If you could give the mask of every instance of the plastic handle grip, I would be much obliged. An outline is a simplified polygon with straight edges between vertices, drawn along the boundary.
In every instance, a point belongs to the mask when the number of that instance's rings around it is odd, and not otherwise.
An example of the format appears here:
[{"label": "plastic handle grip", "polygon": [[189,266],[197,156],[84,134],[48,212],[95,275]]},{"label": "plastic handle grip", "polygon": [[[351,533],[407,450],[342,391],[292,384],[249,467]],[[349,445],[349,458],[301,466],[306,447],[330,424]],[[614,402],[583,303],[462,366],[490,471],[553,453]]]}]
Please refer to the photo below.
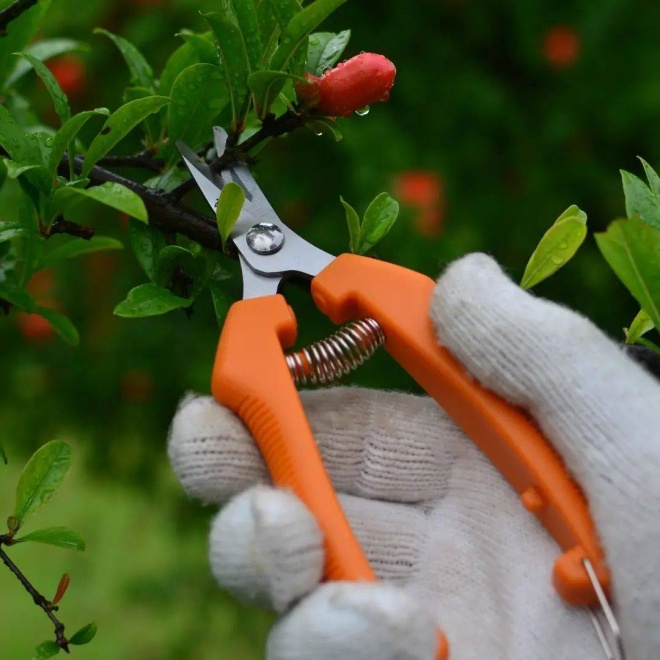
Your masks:
[{"label": "plastic handle grip", "polygon": [[591,560],[601,585],[609,587],[609,575],[584,496],[569,475],[561,459],[527,416],[478,384],[446,350],[438,345],[429,316],[430,301],[435,284],[429,277],[389,263],[346,253],[337,258],[312,281],[312,294],[319,309],[337,323],[368,316],[376,319],[386,335],[385,348],[440,405],[481,449],[519,494],[524,506],[535,515],[565,552],[555,562],[553,576],[555,588],[565,601],[577,605],[597,605],[597,599],[581,560],[585,557]]},{"label": "plastic handle grip", "polygon": [[[324,535],[326,558],[324,577],[328,580],[375,581],[375,576],[343,512],[321,458],[282,350],[291,346],[295,341],[297,326],[293,312],[281,295],[239,301],[232,306],[226,319],[217,351],[212,378],[212,392],[217,401],[235,412],[251,431],[276,485],[292,489],[311,511]],[[439,633],[437,660],[444,660],[447,656],[447,642]]]}]

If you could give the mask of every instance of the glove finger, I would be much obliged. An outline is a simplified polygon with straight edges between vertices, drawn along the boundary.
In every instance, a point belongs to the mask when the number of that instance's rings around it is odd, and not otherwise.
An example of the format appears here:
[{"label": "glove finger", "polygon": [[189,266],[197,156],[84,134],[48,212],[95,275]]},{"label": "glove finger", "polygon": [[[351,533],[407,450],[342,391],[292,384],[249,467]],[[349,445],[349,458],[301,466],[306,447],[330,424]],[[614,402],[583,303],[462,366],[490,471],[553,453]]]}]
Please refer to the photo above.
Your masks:
[{"label": "glove finger", "polygon": [[520,289],[504,275],[495,262],[484,255],[471,255],[451,265],[439,280],[430,310],[441,342],[486,386],[531,412],[585,491],[612,570],[616,600],[621,610],[624,638],[629,648],[637,647],[636,657],[656,657],[660,651],[660,630],[657,625],[657,582],[652,578],[660,572],[660,528],[657,517],[660,506],[660,490],[657,479],[660,467],[660,389],[656,381],[588,320],[556,304],[536,298]]},{"label": "glove finger", "polygon": [[335,660],[340,657],[360,660],[433,660],[437,642],[437,635],[433,620],[421,605],[409,594],[394,585],[383,583],[355,583],[337,582],[322,585],[275,625],[268,639],[266,656],[268,660]]},{"label": "glove finger", "polygon": [[[301,397],[324,463],[337,490],[362,497],[403,502],[419,502],[439,498],[445,491],[453,462],[474,449],[463,434],[439,407],[426,397],[345,387],[302,392]],[[169,453],[172,465],[186,491],[192,496],[207,502],[221,503],[252,485],[270,481],[259,452],[246,428],[234,414],[220,406],[210,397],[197,396],[183,399],[170,430]]]},{"label": "glove finger", "polygon": [[213,572],[220,585],[241,600],[256,604],[281,612],[317,587],[322,577],[324,558],[322,534],[311,514],[292,492],[265,486],[255,486],[234,498],[222,509],[213,522],[210,538],[210,561]]},{"label": "glove finger", "polygon": [[[316,588],[321,580],[325,556],[322,535],[313,516],[296,496],[289,491],[261,485],[249,489],[232,499],[214,519],[210,539],[210,560],[213,572],[220,585],[241,600],[260,605],[279,612],[285,611],[296,601]],[[427,521],[423,512],[407,506],[341,495],[340,501],[352,528],[378,578],[402,582],[408,579],[417,565],[427,532]]]}]

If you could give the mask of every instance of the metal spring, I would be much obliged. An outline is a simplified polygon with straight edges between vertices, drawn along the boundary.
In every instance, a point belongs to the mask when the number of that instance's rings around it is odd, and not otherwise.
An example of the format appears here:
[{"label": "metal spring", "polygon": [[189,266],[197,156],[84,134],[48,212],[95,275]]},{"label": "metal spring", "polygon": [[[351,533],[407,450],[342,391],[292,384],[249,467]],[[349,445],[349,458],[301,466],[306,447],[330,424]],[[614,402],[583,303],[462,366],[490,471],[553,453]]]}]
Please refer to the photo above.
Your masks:
[{"label": "metal spring", "polygon": [[379,347],[384,344],[386,337],[381,327],[374,318],[365,318],[347,324],[331,336],[316,342],[296,352],[286,355],[286,362],[296,385],[326,385],[356,369],[372,356]]}]

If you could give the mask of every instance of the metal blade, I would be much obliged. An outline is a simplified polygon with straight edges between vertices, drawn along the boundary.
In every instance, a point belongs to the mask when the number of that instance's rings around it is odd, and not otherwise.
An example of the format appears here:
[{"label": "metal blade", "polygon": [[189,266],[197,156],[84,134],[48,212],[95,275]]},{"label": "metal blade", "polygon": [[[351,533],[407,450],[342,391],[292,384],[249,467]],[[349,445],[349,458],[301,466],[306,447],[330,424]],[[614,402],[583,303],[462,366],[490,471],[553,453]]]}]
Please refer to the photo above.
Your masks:
[{"label": "metal blade", "polygon": [[215,213],[215,211],[223,183],[221,179],[215,175],[208,165],[198,157],[196,153],[181,141],[177,141],[176,145],[181,155],[193,178],[201,190],[205,198]]}]

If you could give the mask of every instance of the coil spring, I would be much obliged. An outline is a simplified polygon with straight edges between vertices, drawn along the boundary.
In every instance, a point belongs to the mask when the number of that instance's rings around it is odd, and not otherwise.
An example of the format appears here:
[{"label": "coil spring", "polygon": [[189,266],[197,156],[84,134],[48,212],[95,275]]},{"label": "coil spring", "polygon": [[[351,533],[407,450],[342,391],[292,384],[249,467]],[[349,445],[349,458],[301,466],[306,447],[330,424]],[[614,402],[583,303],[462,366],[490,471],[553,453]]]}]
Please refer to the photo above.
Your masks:
[{"label": "coil spring", "polygon": [[347,324],[331,336],[316,342],[296,352],[286,355],[286,362],[296,385],[326,385],[349,373],[357,368],[370,358],[385,341],[386,337],[381,327],[374,318],[365,318]]}]

